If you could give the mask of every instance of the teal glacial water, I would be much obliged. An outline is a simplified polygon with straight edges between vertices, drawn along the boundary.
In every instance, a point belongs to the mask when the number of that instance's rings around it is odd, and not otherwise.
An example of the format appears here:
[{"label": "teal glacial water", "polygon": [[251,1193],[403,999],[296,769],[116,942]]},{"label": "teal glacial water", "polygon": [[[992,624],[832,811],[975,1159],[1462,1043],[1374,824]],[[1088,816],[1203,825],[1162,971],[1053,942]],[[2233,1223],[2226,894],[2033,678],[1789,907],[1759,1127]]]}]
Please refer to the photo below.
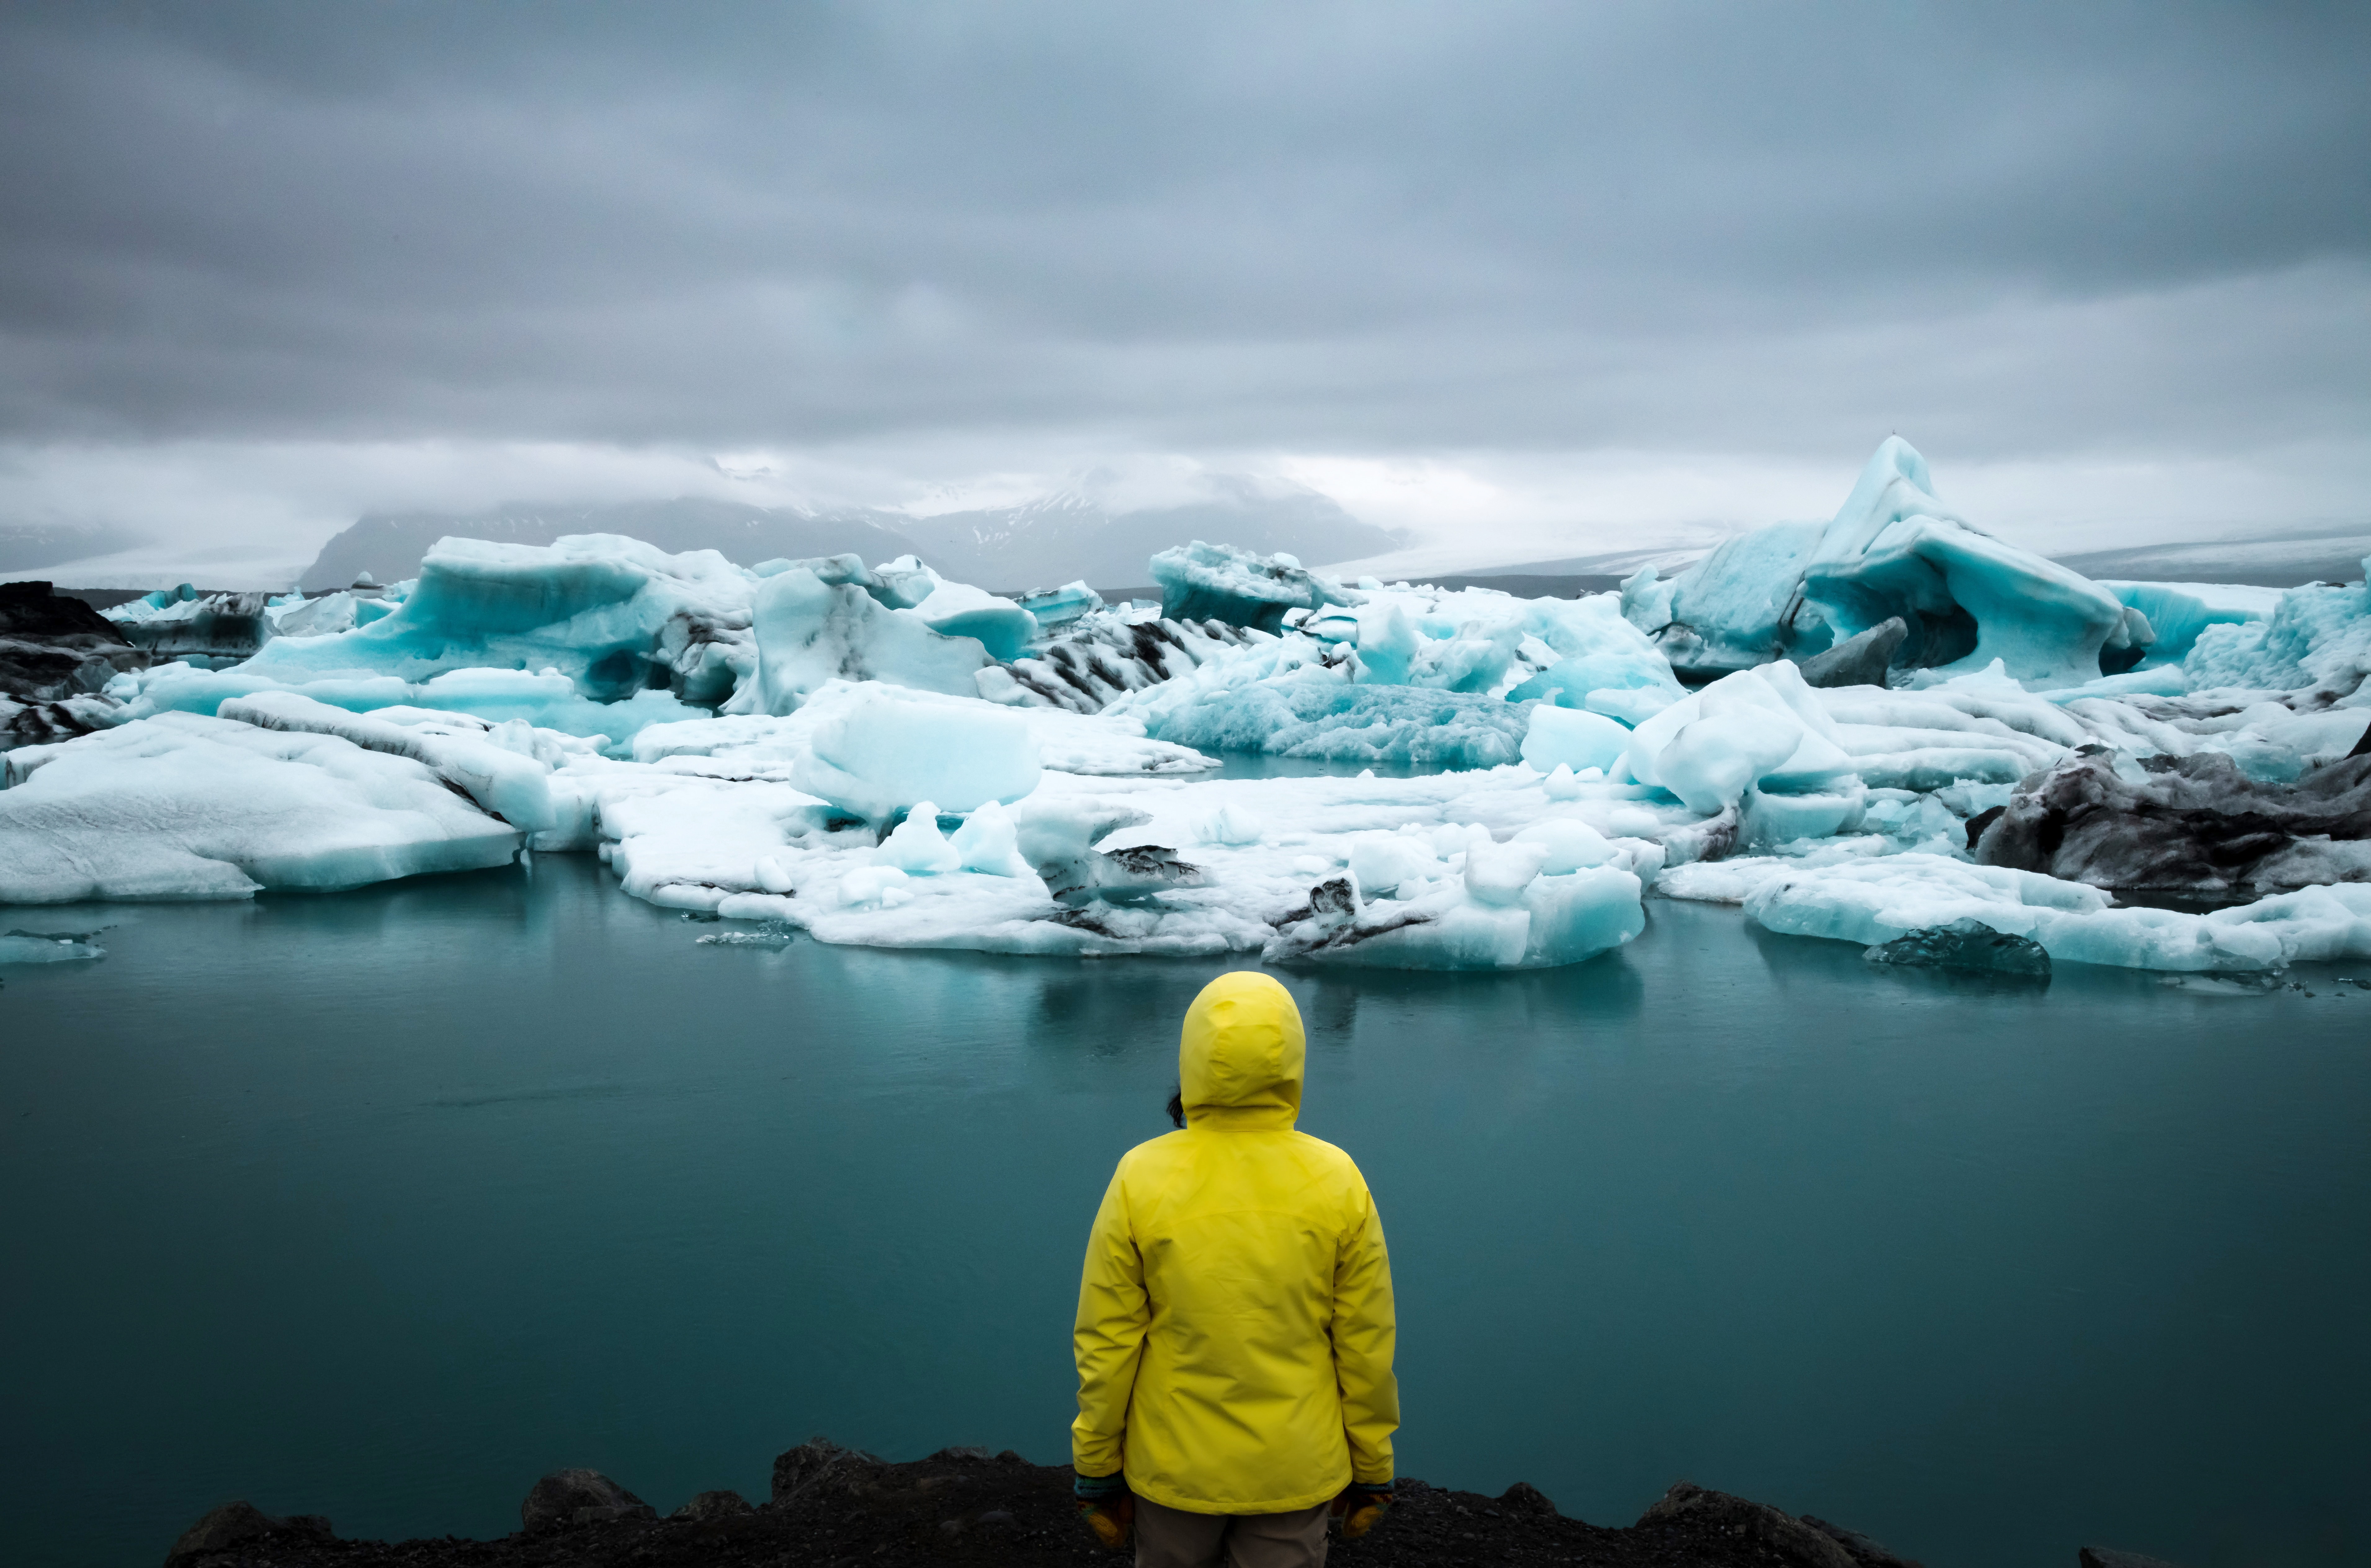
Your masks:
[{"label": "teal glacial water", "polygon": [[[1114,1159],[1164,1128],[1177,1019],[1215,964],[700,946],[703,926],[623,898],[590,859],[545,858],[532,868],[249,905],[0,911],[0,927],[108,930],[104,962],[0,969],[0,1191],[6,1198],[0,1555],[19,1565],[150,1564],[202,1509],[229,1497],[331,1516],[347,1535],[501,1534],[542,1470],[593,1465],[665,1509],[710,1486],[763,1496],[772,1454],[817,1432],[896,1458],[966,1442],[1064,1460],[1077,1253]],[[2071,1562],[2088,1541],[2203,1564],[2334,1564],[2371,1559],[2361,1490],[2370,1447],[2371,994],[2306,975],[2312,995],[2203,996],[2129,973],[2067,969],[2041,995],[1870,969],[1850,947],[1757,934],[1733,910],[1653,904],[1648,933],[1623,953],[1565,971],[1502,976],[1290,974],[1312,1032],[1305,1128],[1354,1152],[1381,1198],[1399,1286],[1405,1472],[1491,1493],[1525,1479],[1592,1522],[1625,1523],[1681,1476],[1852,1525],[1937,1568]]]}]

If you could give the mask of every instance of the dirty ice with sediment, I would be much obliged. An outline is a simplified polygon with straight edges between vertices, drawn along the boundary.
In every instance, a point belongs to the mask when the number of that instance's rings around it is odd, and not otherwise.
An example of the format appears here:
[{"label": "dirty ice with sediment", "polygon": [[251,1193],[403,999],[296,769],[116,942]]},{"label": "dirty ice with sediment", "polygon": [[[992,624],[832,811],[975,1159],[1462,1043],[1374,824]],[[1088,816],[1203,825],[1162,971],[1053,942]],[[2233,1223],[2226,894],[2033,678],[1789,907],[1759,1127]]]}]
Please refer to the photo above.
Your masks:
[{"label": "dirty ice with sediment", "polygon": [[[1162,601],[1108,605],[1081,582],[1011,598],[944,579],[919,558],[734,561],[597,534],[532,547],[445,538],[411,582],[306,597],[158,592],[68,632],[1,628],[0,902],[232,898],[506,864],[529,852],[596,854],[630,897],[831,942],[1053,955],[1148,953],[1408,968],[1503,969],[1578,963],[1638,935],[1649,895],[1733,903],[1767,929],[1866,945],[2010,937],[2057,960],[2172,971],[2276,971],[2296,961],[2371,956],[2371,610],[2364,582],[2288,589],[2092,580],[1997,538],[1940,501],[1923,458],[1899,438],[1879,446],[1832,520],[1764,526],[1669,578],[1647,567],[1614,592],[1571,599],[1322,576],[1293,560],[1198,541],[1151,559]],[[1227,752],[1326,760],[1330,777],[1216,778]]]}]

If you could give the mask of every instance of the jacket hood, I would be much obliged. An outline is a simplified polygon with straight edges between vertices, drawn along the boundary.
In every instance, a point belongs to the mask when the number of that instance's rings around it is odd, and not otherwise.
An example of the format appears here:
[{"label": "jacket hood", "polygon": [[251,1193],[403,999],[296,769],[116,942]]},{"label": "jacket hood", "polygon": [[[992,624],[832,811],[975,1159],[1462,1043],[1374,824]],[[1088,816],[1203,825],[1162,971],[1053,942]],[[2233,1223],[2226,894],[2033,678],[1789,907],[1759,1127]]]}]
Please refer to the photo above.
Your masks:
[{"label": "jacket hood", "polygon": [[1305,1041],[1302,1020],[1289,992],[1272,976],[1257,972],[1237,972],[1219,976],[1202,990],[1188,1009],[1182,1030],[1179,1066],[1181,1093],[1189,1125],[1206,1121],[1232,1126],[1291,1128],[1297,1119],[1304,1074]]}]

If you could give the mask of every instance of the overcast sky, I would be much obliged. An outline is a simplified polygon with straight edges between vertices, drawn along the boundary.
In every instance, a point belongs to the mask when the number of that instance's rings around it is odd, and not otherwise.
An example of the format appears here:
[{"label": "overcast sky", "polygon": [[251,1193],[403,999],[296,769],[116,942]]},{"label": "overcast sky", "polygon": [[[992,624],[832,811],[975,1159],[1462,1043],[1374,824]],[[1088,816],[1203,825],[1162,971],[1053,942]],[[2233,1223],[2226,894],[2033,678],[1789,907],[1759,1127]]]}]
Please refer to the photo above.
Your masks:
[{"label": "overcast sky", "polygon": [[1053,485],[1089,465],[1241,468],[1300,478],[1376,520],[1507,560],[1832,511],[1874,443],[1897,430],[1921,447],[1960,511],[2052,549],[2371,518],[2371,6],[1324,5],[98,5],[0,6],[0,522],[87,521],[151,532],[172,559],[302,559],[361,509],[688,493],[941,507]]}]

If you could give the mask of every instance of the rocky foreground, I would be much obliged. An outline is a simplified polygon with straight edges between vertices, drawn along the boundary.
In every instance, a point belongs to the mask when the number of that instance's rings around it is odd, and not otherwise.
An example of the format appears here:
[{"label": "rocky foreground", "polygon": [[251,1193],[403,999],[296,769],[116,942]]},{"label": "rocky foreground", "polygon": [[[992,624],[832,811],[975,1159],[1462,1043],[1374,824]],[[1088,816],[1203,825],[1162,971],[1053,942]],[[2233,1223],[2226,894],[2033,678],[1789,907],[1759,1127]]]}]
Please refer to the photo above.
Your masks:
[{"label": "rocky foreground", "polygon": [[[613,1482],[591,1470],[560,1470],[541,1479],[522,1504],[520,1532],[497,1539],[342,1540],[322,1517],[271,1517],[247,1503],[229,1503],[207,1514],[172,1547],[166,1568],[346,1568],[350,1565],[401,1565],[405,1568],[674,1568],[779,1565],[782,1568],[896,1568],[905,1564],[1109,1565],[1127,1559],[1095,1548],[1072,1510],[1070,1470],[1031,1464],[1016,1454],[950,1447],[918,1462],[896,1464],[816,1438],[777,1458],[768,1502],[756,1507],[734,1492],[705,1492],[665,1516]],[[1602,1528],[1563,1516],[1538,1490],[1520,1482],[1497,1498],[1401,1479],[1399,1503],[1371,1539],[1335,1545],[1336,1562],[1357,1568],[1472,1562],[1567,1563],[1633,1568],[1919,1568],[1863,1535],[1830,1523],[1681,1482],[1629,1528]],[[2168,1568],[2153,1559],[2086,1547],[2082,1568]]]}]

